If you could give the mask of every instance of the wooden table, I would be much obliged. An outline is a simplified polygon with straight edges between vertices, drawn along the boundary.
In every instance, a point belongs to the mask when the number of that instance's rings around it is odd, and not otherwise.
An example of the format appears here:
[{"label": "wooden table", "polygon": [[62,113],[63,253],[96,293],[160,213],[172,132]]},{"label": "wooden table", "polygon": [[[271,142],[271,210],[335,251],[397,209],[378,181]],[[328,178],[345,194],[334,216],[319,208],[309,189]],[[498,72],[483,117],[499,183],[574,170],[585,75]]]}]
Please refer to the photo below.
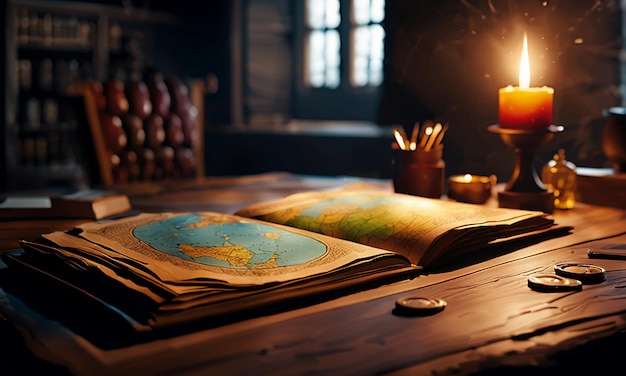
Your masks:
[{"label": "wooden table", "polygon": [[[626,261],[588,259],[587,249],[619,244],[626,245],[626,211],[578,203],[574,210],[554,212],[556,223],[575,226],[572,234],[512,251],[485,255],[484,261],[352,294],[290,310],[158,341],[115,349],[101,349],[70,332],[65,326],[41,316],[15,297],[0,294],[3,316],[24,333],[30,351],[48,362],[62,365],[77,374],[247,374],[293,374],[314,373],[337,374],[460,374],[533,373],[548,374],[556,371],[589,372],[596,374],[609,371],[622,362],[622,353],[626,340]],[[551,272],[554,264],[562,262],[577,262],[599,265],[607,270],[606,281],[586,286],[579,292],[544,293],[531,290],[527,283],[529,275],[538,272]],[[445,299],[448,305],[442,312],[430,316],[410,317],[394,314],[394,304],[397,298],[408,295]],[[298,190],[294,185],[287,189],[284,181],[276,183],[281,192]],[[331,186],[323,179],[312,185],[313,178],[308,186]],[[261,195],[272,196],[269,184]]]}]

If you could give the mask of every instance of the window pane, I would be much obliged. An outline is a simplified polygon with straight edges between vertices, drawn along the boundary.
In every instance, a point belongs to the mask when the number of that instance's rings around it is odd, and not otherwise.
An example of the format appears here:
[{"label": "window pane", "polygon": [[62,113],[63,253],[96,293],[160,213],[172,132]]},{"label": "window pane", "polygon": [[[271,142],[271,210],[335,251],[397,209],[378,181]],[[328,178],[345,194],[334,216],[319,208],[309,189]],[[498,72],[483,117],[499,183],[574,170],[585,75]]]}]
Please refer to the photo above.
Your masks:
[{"label": "window pane", "polygon": [[370,16],[372,24],[373,23],[380,23],[384,20],[385,10],[384,11],[385,4],[385,0],[371,0]]},{"label": "window pane", "polygon": [[321,31],[315,30],[317,31],[308,32],[306,38],[305,66],[305,70],[307,73],[305,77],[305,83],[310,86],[319,87],[323,84],[324,60],[317,58],[322,55],[324,47],[324,33]]},{"label": "window pane", "polygon": [[384,29],[379,25],[372,25],[370,26],[362,26],[354,28],[351,37],[352,58],[350,82],[354,86],[359,87],[369,85],[381,85],[383,75],[384,41]]},{"label": "window pane", "polygon": [[351,47],[352,51],[351,55],[352,59],[351,64],[351,74],[350,81],[352,85],[358,87],[365,86],[367,83],[367,72],[368,66],[367,61],[369,33],[367,27],[363,26],[354,29],[351,34]]},{"label": "window pane", "polygon": [[331,28],[335,28],[339,26],[341,20],[340,13],[340,7],[339,0],[307,0],[305,8],[305,19],[307,27],[314,29]]},{"label": "window pane", "polygon": [[353,72],[351,81],[353,86],[357,87],[361,87],[367,85],[368,81],[367,60],[363,58],[356,58],[353,62]]},{"label": "window pane", "polygon": [[378,86],[382,84],[383,80],[383,63],[382,59],[378,60],[379,59],[370,59],[369,80],[369,84]]},{"label": "window pane", "polygon": [[352,3],[351,13],[352,17],[352,23],[356,25],[366,25],[372,23],[381,23],[384,18],[384,14],[385,0],[353,0]]},{"label": "window pane", "polygon": [[352,20],[354,24],[359,25],[365,25],[370,23],[370,0],[352,0]]},{"label": "window pane", "polygon": [[340,69],[339,69],[341,61],[340,56],[340,38],[339,33],[335,30],[326,31],[326,47],[324,56],[325,64],[327,68],[327,75],[326,86],[330,88],[335,88],[339,86],[340,80]]},{"label": "window pane", "polygon": [[324,17],[325,10],[324,7],[320,7],[320,0],[307,0],[305,8],[305,17],[306,25],[310,28],[314,29],[318,29],[323,27],[325,22]]},{"label": "window pane", "polygon": [[326,82],[325,85],[327,88],[334,89],[338,87],[340,83],[340,71],[338,67],[336,68],[331,68],[327,70]]},{"label": "window pane", "polygon": [[[337,27],[341,24],[340,6],[341,0],[306,0],[306,19],[308,27],[312,30],[306,41],[305,76],[305,83],[312,87],[320,87],[335,88],[340,86],[341,80],[341,39]],[[370,85],[380,85],[383,79],[382,64],[384,57],[384,44],[385,32],[381,25],[376,23],[384,21],[384,14],[385,0],[344,0],[350,3],[352,27],[350,33],[349,55],[350,59],[350,81],[352,85],[358,87]]]},{"label": "window pane", "polygon": [[311,87],[327,87],[334,88],[339,86],[340,82],[340,67],[341,63],[340,54],[340,38],[339,33],[335,30],[321,31],[323,30],[315,30],[308,33],[306,38],[305,65],[305,84]]},{"label": "window pane", "polygon": [[371,45],[369,63],[370,65],[369,70],[370,74],[369,85],[378,85],[382,84],[383,78],[383,70],[384,48],[385,31],[382,26],[375,24],[370,26]]},{"label": "window pane", "polygon": [[336,67],[340,65],[340,40],[339,33],[334,30],[326,32],[326,43],[324,55],[325,60],[328,65]]},{"label": "window pane", "polygon": [[379,25],[370,25],[370,51],[371,59],[381,60],[382,61],[384,53],[384,44],[385,32],[383,28]]},{"label": "window pane", "polygon": [[310,75],[310,79],[309,86],[313,87],[318,88],[322,87],[324,83],[324,76],[323,72],[318,72],[320,73],[313,73]]},{"label": "window pane", "polygon": [[[328,28],[335,28],[339,26],[341,20],[340,13],[340,9],[339,0],[325,0],[325,13],[326,19],[325,26]],[[324,0],[317,2],[323,4]]]}]

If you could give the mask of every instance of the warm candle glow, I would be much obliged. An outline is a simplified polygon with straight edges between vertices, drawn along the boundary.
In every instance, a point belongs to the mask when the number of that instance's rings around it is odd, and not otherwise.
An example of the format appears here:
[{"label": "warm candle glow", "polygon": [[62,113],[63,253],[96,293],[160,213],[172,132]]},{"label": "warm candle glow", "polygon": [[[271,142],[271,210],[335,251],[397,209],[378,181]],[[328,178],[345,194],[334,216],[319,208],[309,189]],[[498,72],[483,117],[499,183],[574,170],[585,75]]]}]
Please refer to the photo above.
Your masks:
[{"label": "warm candle glow", "polygon": [[499,89],[499,126],[505,128],[547,128],[552,124],[553,88],[545,86],[541,87],[530,87],[530,68],[527,35],[525,33],[523,43],[523,47],[520,60],[519,82],[519,86],[514,87],[510,85]]},{"label": "warm candle glow", "polygon": [[448,180],[448,197],[460,202],[475,203],[484,203],[491,195],[491,187],[496,184],[497,178],[493,175],[489,177],[469,174],[464,175],[453,175]]},{"label": "warm candle glow", "polygon": [[519,83],[520,88],[527,89],[530,87],[530,66],[528,53],[527,38],[526,34],[524,34],[523,48],[520,60]]}]

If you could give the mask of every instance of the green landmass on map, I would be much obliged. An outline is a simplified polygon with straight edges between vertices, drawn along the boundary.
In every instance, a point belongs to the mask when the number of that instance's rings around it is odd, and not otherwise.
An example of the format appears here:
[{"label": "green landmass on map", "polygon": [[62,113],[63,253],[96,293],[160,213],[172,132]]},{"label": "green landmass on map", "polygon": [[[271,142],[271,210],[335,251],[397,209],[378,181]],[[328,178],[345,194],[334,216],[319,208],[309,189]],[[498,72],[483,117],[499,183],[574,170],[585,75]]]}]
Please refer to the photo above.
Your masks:
[{"label": "green landmass on map", "polygon": [[375,244],[389,241],[402,228],[406,227],[406,223],[398,222],[397,205],[393,203],[377,205],[370,207],[364,207],[354,203],[337,200],[332,204],[320,209],[318,215],[309,215],[304,213],[313,208],[302,208],[298,210],[293,209],[275,212],[262,217],[266,220],[333,236],[366,244]]}]

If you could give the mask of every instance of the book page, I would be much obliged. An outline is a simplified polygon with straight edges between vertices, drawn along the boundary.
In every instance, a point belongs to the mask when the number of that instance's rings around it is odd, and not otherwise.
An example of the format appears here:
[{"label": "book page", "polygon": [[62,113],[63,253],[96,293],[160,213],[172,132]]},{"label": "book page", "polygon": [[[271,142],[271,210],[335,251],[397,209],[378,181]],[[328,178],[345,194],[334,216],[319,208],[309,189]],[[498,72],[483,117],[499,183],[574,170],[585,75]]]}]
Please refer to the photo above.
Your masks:
[{"label": "book page", "polygon": [[[553,224],[553,220],[541,212],[497,208],[377,191],[329,191],[298,193],[281,200],[253,205],[238,211],[237,215],[283,224],[353,241],[388,250],[404,255],[413,263],[424,266],[444,252],[468,242],[474,247],[487,244],[496,239],[548,227]],[[480,236],[466,236],[473,233]]]},{"label": "book page", "polygon": [[[241,286],[283,282],[331,272],[350,264],[373,261],[381,257],[398,257],[390,252],[284,226],[219,213],[204,212],[200,213],[144,213],[137,216],[104,223],[91,222],[79,226],[81,238],[87,241],[80,245],[80,240],[76,240],[73,245],[84,249],[91,248],[106,253],[108,257],[127,261],[129,265],[136,264],[142,269],[156,274],[158,278],[167,283],[182,285],[186,283],[197,284],[201,281],[214,284],[218,282],[230,286]],[[43,237],[63,246],[67,246],[68,240],[59,241],[59,235],[50,234]],[[408,261],[402,262],[399,258],[398,263],[408,266]]]}]

